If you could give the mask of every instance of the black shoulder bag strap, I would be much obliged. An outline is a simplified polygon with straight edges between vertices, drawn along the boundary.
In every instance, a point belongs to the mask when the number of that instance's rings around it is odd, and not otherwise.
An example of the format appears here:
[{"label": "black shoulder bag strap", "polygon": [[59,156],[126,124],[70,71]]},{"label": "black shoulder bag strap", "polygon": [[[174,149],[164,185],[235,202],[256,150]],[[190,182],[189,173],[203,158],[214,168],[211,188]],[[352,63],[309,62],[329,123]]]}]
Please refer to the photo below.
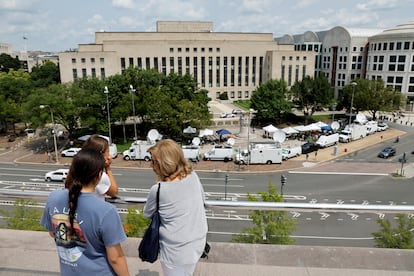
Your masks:
[{"label": "black shoulder bag strap", "polygon": [[159,200],[160,186],[160,182],[158,182],[157,199],[156,197],[157,203],[157,211],[159,211]]}]

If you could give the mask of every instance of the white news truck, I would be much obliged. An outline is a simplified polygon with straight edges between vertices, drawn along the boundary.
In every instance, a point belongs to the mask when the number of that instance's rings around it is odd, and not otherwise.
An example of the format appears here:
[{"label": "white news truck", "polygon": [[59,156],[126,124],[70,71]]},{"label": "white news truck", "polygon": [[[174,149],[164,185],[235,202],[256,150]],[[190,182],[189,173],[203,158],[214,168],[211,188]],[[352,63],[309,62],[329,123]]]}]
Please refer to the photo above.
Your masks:
[{"label": "white news truck", "polygon": [[337,143],[339,140],[339,134],[337,133],[333,133],[335,134],[325,135],[321,135],[316,142],[320,147],[321,148],[328,147],[337,144]]},{"label": "white news truck", "polygon": [[123,159],[126,160],[141,160],[150,161],[151,159],[151,155],[147,151],[150,147],[154,145],[155,144],[142,140],[137,140],[132,143],[129,149],[124,151],[123,154]]},{"label": "white news truck", "polygon": [[224,146],[218,145],[216,146],[208,151],[209,152],[204,153],[203,160],[207,161],[208,160],[217,160],[227,162],[233,160],[233,148],[230,146]]},{"label": "white news truck", "polygon": [[282,149],[275,143],[250,143],[250,150],[244,150],[237,154],[235,162],[238,164],[269,164],[282,163]]},{"label": "white news truck", "polygon": [[367,133],[367,129],[366,125],[356,124],[350,124],[352,125],[348,126],[343,130],[341,132],[339,135],[339,141],[345,143],[356,140],[366,137]]},{"label": "white news truck", "polygon": [[199,160],[199,155],[200,155],[199,151],[199,147],[197,146],[183,146],[182,148],[184,155],[185,158],[193,162],[196,162],[196,164]]}]

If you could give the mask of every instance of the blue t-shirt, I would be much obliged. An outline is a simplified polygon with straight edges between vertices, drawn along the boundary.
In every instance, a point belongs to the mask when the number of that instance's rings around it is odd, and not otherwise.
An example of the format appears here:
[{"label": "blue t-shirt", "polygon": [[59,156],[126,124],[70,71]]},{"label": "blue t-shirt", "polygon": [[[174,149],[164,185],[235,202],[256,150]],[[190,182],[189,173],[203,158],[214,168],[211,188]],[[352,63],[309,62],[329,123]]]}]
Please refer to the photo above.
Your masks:
[{"label": "blue t-shirt", "polygon": [[116,275],[107,259],[106,246],[112,246],[120,243],[127,239],[120,218],[114,206],[97,198],[96,193],[81,193],[78,200],[78,204],[74,224],[74,235],[69,235],[68,230],[70,227],[69,219],[68,196],[68,190],[54,190],[48,197],[41,221],[41,225],[50,231],[55,232],[55,240],[60,261],[60,265],[61,275]]}]

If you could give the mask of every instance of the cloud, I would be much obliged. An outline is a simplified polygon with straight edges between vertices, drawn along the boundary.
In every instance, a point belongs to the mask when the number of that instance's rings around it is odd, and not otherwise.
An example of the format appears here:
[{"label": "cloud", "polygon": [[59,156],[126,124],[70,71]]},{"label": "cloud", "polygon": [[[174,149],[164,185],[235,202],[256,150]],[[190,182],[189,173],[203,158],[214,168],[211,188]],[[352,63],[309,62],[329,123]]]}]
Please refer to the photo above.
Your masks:
[{"label": "cloud", "polygon": [[361,3],[356,5],[356,9],[362,11],[382,10],[387,9],[394,8],[397,6],[398,2],[398,0],[370,0],[365,3]]},{"label": "cloud", "polygon": [[135,8],[135,4],[134,0],[112,0],[112,5],[115,7],[129,9],[133,9]]},{"label": "cloud", "polygon": [[193,1],[191,2],[179,0],[150,0],[140,6],[139,9],[142,15],[148,18],[154,19],[155,21],[160,20],[201,20],[206,17],[207,14],[203,7],[204,5],[198,3],[198,1]]}]

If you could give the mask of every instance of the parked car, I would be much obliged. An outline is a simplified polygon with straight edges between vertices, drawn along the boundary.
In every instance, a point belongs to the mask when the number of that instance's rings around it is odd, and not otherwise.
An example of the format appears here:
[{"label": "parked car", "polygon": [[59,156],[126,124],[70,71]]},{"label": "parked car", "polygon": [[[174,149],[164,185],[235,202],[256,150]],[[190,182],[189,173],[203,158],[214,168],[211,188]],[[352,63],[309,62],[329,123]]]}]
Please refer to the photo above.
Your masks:
[{"label": "parked car", "polygon": [[81,149],[82,148],[70,148],[65,150],[64,149],[61,153],[61,156],[64,157],[72,157],[76,155]]},{"label": "parked car", "polygon": [[302,154],[304,154],[316,151],[319,149],[319,145],[315,143],[308,142],[306,143],[301,146],[302,150]]},{"label": "parked car", "polygon": [[395,155],[396,154],[396,150],[394,148],[390,147],[387,147],[383,149],[378,155],[378,157],[383,158],[388,158]]},{"label": "parked car", "polygon": [[232,114],[243,114],[243,111],[240,109],[233,109],[232,112]]},{"label": "parked car", "polygon": [[229,113],[222,113],[220,116],[220,118],[231,118],[235,117],[235,114]]},{"label": "parked car", "polygon": [[384,122],[379,122],[378,124],[377,131],[383,131],[387,129],[388,129],[389,126]]},{"label": "parked car", "polygon": [[58,169],[58,170],[47,172],[45,175],[45,181],[49,181],[47,182],[54,181],[59,181],[64,182],[66,178],[69,171],[69,169]]}]

